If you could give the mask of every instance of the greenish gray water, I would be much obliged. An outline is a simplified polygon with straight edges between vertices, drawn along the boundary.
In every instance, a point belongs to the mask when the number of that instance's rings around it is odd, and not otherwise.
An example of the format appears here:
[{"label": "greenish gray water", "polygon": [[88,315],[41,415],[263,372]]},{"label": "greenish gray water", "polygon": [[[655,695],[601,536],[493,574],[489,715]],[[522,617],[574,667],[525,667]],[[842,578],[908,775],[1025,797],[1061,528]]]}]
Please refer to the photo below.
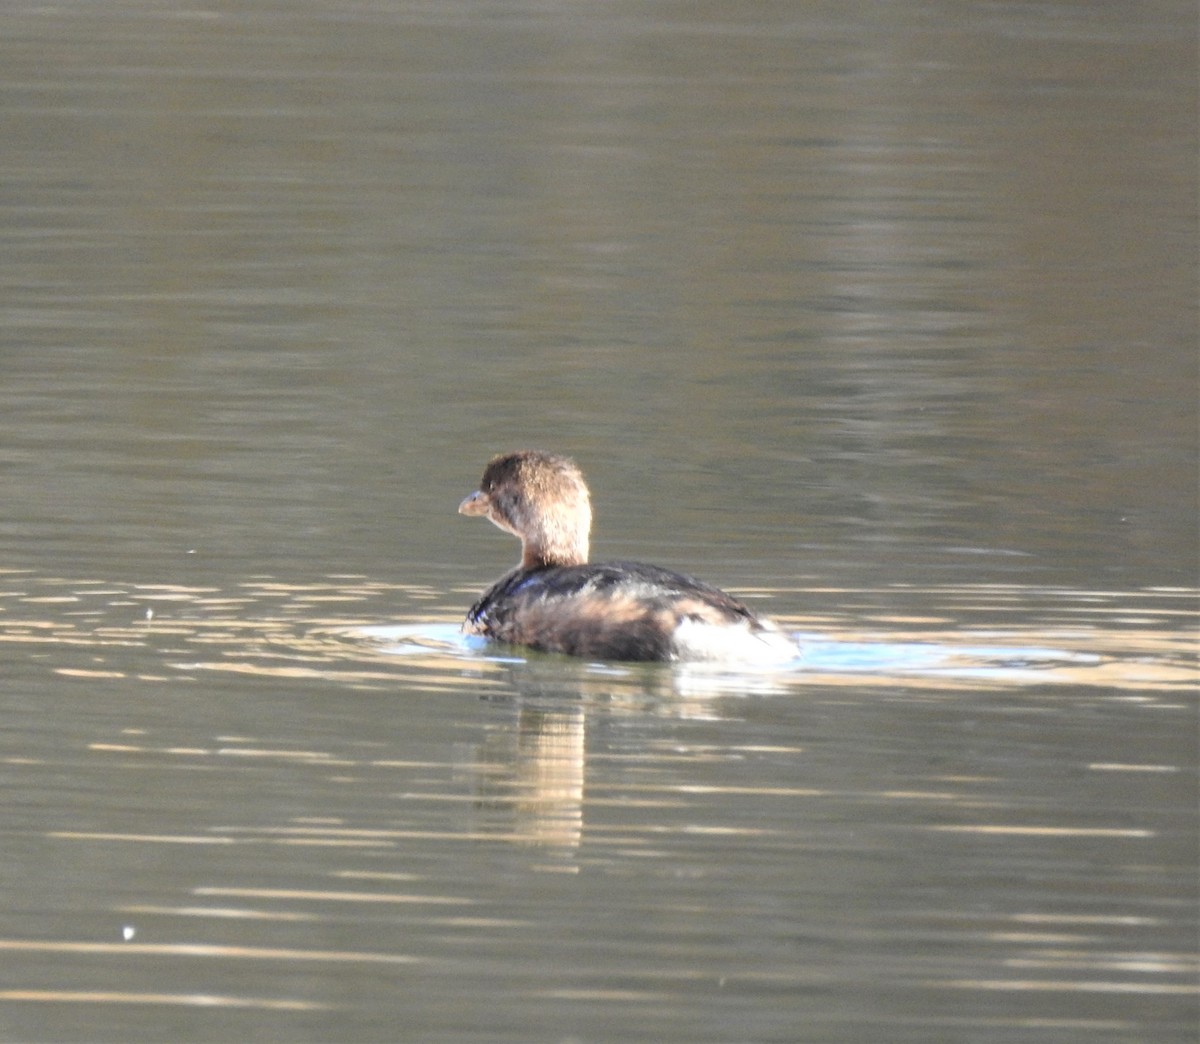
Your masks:
[{"label": "greenish gray water", "polygon": [[[0,773],[4,777],[0,1037],[13,1040],[876,1041],[1191,1041],[1196,1023],[1197,836],[1196,14],[1191,4],[619,4],[579,8],[516,2],[167,5],[133,0],[80,7],[13,4],[0,15],[4,195],[0,200]],[[516,555],[510,537],[453,513],[492,453],[527,444],[574,454],[593,483],[596,555],[655,560],[746,594],[803,640],[793,669],[764,676],[629,668],[493,655],[453,637],[462,610]]]}]

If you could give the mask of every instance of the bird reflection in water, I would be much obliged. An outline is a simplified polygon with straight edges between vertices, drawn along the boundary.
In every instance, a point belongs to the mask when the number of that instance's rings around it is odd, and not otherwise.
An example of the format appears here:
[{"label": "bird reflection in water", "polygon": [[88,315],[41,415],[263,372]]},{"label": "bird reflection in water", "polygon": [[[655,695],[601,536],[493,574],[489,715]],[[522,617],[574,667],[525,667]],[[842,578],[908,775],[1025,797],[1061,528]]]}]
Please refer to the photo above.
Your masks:
[{"label": "bird reflection in water", "polygon": [[568,856],[577,850],[582,837],[585,745],[584,712],[582,706],[551,710],[523,706],[518,712],[515,728],[494,732],[478,748],[471,768],[476,778],[476,807],[485,821],[479,825],[485,832],[508,832],[515,841],[555,850],[559,855]]}]

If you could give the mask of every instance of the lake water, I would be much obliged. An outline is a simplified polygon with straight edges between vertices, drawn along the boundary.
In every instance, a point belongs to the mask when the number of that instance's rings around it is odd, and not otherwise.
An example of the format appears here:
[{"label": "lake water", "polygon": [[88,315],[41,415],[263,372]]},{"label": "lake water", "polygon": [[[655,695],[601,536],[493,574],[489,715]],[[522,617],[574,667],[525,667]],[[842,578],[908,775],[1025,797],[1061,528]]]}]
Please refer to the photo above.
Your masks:
[{"label": "lake water", "polygon": [[[1196,9],[1186,2],[540,4],[528,0],[178,4],[117,0],[85,6],[10,3],[0,15],[0,184],[0,828],[0,1039],[16,1041],[366,1041],[1193,1042],[1198,1006],[1198,563]],[[527,444],[575,455],[594,488],[593,553],[690,571],[744,596],[798,638],[796,662],[768,672],[588,663],[492,648],[461,638],[456,625],[476,594],[516,560],[515,540],[454,510],[493,453]]]}]

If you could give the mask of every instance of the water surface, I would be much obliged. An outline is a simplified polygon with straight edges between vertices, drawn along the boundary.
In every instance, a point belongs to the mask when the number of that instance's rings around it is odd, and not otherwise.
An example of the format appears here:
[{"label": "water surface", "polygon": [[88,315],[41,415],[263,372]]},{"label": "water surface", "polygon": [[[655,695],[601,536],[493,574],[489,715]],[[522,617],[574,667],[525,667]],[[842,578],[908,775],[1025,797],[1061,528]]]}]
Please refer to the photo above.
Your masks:
[{"label": "water surface", "polygon": [[[1192,4],[610,4],[578,9],[523,1],[172,5],[134,0],[86,7],[10,3],[0,15],[0,82],[6,146],[0,159],[0,776],[3,780],[0,1037],[16,1040],[841,1041],[1193,1041],[1197,1016],[1197,576],[1195,14]],[[470,644],[455,632],[466,605],[516,558],[511,538],[453,512],[491,454],[527,444],[575,455],[594,486],[596,553],[692,571],[748,598],[799,638],[797,662],[773,673],[591,664]]]}]

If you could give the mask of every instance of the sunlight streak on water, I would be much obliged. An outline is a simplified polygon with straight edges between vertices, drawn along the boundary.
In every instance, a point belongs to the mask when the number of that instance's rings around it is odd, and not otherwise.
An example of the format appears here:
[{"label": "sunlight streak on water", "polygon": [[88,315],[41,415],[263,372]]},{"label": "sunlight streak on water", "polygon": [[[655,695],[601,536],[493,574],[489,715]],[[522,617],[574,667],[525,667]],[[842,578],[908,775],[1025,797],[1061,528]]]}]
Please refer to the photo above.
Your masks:
[{"label": "sunlight streak on water", "polygon": [[0,1000],[18,1002],[38,1002],[50,1004],[73,1003],[92,1004],[177,1005],[187,1007],[241,1009],[272,1011],[323,1011],[335,1009],[336,1005],[310,1001],[201,994],[143,992],[0,989]]},{"label": "sunlight streak on water", "polygon": [[[139,676],[180,678],[212,671],[299,680],[336,680],[369,688],[389,685],[402,678],[428,692],[458,686],[466,669],[487,674],[556,660],[461,634],[457,621],[411,615],[417,601],[425,613],[428,590],[372,583],[357,577],[296,586],[269,580],[246,582],[237,598],[223,597],[217,589],[70,581],[9,574],[14,589],[0,593],[0,604],[42,610],[39,614],[9,612],[0,619],[0,642],[85,650],[162,649],[156,673],[141,665]],[[1194,592],[1181,589],[1110,593],[1004,587],[906,589],[888,594],[944,607],[942,621],[927,614],[916,620],[845,607],[837,617],[778,617],[799,641],[798,656],[784,668],[760,670],[683,663],[673,669],[676,688],[693,692],[786,691],[800,684],[947,687],[1037,684],[1102,685],[1121,690],[1188,691],[1196,684]],[[128,675],[89,654],[87,663],[58,663],[53,669],[65,678],[104,680]],[[595,664],[575,669],[592,684],[606,678],[616,683],[648,678],[644,666]],[[1052,614],[1054,624],[1027,629],[993,624],[996,613]],[[172,613],[121,625],[121,612],[152,604],[175,606]],[[778,589],[774,599],[831,599],[831,589]],[[219,658],[177,658],[184,648],[198,653],[208,646],[218,650]],[[848,604],[880,593],[840,590],[837,595]],[[328,606],[351,608],[358,619],[330,619]],[[413,623],[380,623],[380,617],[395,616],[399,605]],[[41,590],[66,588],[70,592],[46,597]]]}]

